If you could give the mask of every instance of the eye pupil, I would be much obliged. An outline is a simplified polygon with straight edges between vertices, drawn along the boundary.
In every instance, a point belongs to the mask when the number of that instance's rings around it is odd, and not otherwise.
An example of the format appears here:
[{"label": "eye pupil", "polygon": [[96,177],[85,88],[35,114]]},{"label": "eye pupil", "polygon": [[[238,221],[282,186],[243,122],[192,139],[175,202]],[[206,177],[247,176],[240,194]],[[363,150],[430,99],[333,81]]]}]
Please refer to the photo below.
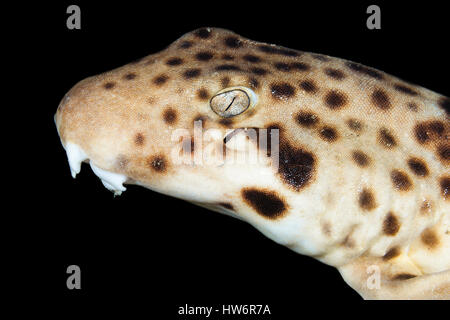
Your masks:
[{"label": "eye pupil", "polygon": [[219,115],[223,117],[231,117],[239,114],[245,111],[249,107],[250,103],[250,99],[247,93],[243,90],[238,89],[234,89],[228,91],[222,92],[214,96],[210,101],[210,105],[213,111]]}]

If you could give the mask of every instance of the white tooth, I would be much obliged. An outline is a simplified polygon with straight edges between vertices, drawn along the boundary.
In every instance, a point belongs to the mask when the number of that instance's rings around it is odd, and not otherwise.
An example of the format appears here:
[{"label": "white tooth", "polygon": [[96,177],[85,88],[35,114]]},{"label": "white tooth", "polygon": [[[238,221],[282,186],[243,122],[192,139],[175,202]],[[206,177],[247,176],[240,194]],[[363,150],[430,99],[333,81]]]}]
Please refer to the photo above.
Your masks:
[{"label": "white tooth", "polygon": [[88,158],[85,152],[77,145],[70,142],[68,142],[65,147],[71,172],[73,178],[77,177],[76,176],[80,171],[81,166],[81,162],[87,159],[89,159]]},{"label": "white tooth", "polygon": [[111,172],[106,170],[101,169],[93,164],[91,160],[90,165],[93,171],[101,180],[104,186],[109,190],[114,192],[114,195],[119,195],[124,191],[127,189],[123,186],[123,184],[127,179],[126,175]]}]

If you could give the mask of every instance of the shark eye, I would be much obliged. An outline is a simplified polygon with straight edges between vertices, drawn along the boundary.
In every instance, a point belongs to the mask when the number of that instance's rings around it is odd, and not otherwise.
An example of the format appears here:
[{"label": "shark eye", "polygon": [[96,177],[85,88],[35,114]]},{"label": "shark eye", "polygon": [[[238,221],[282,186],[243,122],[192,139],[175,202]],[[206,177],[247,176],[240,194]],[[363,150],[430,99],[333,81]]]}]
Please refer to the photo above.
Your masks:
[{"label": "shark eye", "polygon": [[221,116],[226,118],[235,116],[243,112],[256,103],[256,97],[255,93],[251,90],[247,88],[243,87],[234,87],[230,88],[227,88],[220,91],[210,99],[210,106],[213,111],[217,114]]}]

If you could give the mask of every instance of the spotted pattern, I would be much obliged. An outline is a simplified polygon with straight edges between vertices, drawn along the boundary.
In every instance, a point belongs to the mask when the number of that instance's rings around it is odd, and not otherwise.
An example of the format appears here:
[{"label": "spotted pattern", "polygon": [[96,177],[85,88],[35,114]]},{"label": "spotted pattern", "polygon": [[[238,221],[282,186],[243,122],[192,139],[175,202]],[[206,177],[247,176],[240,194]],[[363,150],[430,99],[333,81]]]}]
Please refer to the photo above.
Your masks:
[{"label": "spotted pattern", "polygon": [[401,191],[409,191],[412,187],[413,185],[411,180],[408,175],[404,172],[400,170],[393,170],[391,173],[391,178],[394,188]]},{"label": "spotted pattern", "polygon": [[167,171],[167,162],[164,156],[162,155],[157,155],[149,158],[147,162],[149,167],[154,171],[159,173],[163,173]]},{"label": "spotted pattern", "polygon": [[287,210],[287,206],[283,200],[276,192],[264,189],[252,188],[244,188],[241,193],[243,200],[259,214],[265,218],[272,219],[278,219],[285,215]]},{"label": "spotted pattern", "polygon": [[137,146],[143,146],[145,142],[145,137],[143,133],[137,133],[135,136],[134,141]]},{"label": "spotted pattern", "polygon": [[302,89],[308,93],[313,93],[317,92],[318,88],[314,81],[312,80],[305,80],[301,82],[300,81],[300,86]]},{"label": "spotted pattern", "polygon": [[163,113],[163,119],[165,123],[169,124],[173,124],[176,122],[177,118],[177,114],[175,110],[171,108],[167,108]]},{"label": "spotted pattern", "polygon": [[335,128],[328,126],[324,126],[320,131],[320,137],[324,140],[328,142],[333,142],[337,140],[338,138],[338,134]]},{"label": "spotted pattern", "polygon": [[365,211],[371,211],[377,207],[377,205],[375,197],[373,193],[370,189],[366,188],[364,188],[360,193],[358,198],[359,206]]},{"label": "spotted pattern", "polygon": [[343,107],[347,102],[347,96],[342,92],[335,90],[331,90],[325,95],[325,99],[324,101],[327,107],[331,109],[337,109]]},{"label": "spotted pattern", "polygon": [[425,246],[427,246],[429,249],[433,249],[439,245],[439,241],[440,242],[438,237],[434,230],[430,228],[428,228],[424,230],[421,235],[421,240]]},{"label": "spotted pattern", "polygon": [[295,118],[295,119],[299,125],[303,126],[308,128],[313,127],[319,122],[319,119],[317,115],[313,113],[307,112],[299,112]]},{"label": "spotted pattern", "polygon": [[289,84],[289,83],[284,82],[282,83],[275,83],[271,85],[271,93],[274,98],[278,100],[282,100],[293,97],[294,96],[296,91],[294,87]]},{"label": "spotted pattern", "polygon": [[429,170],[425,162],[422,160],[418,158],[413,157],[409,159],[408,160],[408,165],[411,171],[416,175],[420,177],[424,177],[428,176],[429,172]]},{"label": "spotted pattern", "polygon": [[368,167],[370,163],[370,158],[363,152],[359,150],[354,150],[352,153],[352,158],[357,165],[363,168]]},{"label": "spotted pattern", "polygon": [[391,107],[391,103],[389,98],[385,91],[384,91],[380,89],[376,89],[372,94],[371,96],[372,102],[375,106],[383,110],[386,110],[390,108]]},{"label": "spotted pattern", "polygon": [[389,212],[385,218],[383,222],[383,233],[388,236],[395,236],[398,232],[400,229],[400,224],[398,218],[391,212]]},{"label": "spotted pattern", "polygon": [[397,143],[395,138],[391,132],[387,129],[385,128],[381,128],[379,131],[378,140],[380,144],[386,148],[390,149],[397,146]]}]

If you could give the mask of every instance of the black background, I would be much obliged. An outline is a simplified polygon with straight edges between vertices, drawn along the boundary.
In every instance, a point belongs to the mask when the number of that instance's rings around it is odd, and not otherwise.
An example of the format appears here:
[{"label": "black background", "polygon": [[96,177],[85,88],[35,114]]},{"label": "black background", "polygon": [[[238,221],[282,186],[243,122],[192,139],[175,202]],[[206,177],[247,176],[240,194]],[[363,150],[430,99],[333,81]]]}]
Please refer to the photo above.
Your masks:
[{"label": "black background", "polygon": [[[51,4],[20,5],[4,14],[14,18],[8,27],[9,52],[21,60],[15,87],[27,84],[26,90],[21,90],[15,98],[22,101],[18,108],[23,129],[15,138],[26,136],[27,143],[18,147],[26,155],[17,157],[24,177],[16,177],[10,187],[14,204],[10,212],[12,236],[8,239],[14,256],[4,262],[17,272],[11,277],[20,296],[26,294],[45,300],[44,306],[62,305],[72,312],[87,306],[101,306],[102,310],[125,308],[140,310],[163,319],[181,318],[176,315],[179,306],[186,304],[216,306],[223,304],[269,304],[272,314],[271,319],[286,319],[289,314],[301,317],[310,312],[320,316],[330,312],[356,316],[369,306],[372,312],[405,312],[404,306],[368,304],[342,280],[337,270],[275,244],[245,223],[136,186],[129,186],[122,196],[114,198],[85,164],[76,180],[72,179],[67,161],[53,122],[53,115],[64,94],[79,80],[114,68],[162,49],[185,33],[199,27],[209,26],[226,28],[251,39],[282,45],[290,48],[336,56],[363,63],[448,96],[450,69],[448,43],[449,25],[446,12],[440,4],[428,1],[421,4],[376,2],[336,3],[295,1],[243,2],[174,2],[170,1],[122,2],[59,1]],[[366,29],[366,7],[374,3],[380,5],[382,12],[382,30]],[[82,273],[82,289],[70,291],[66,287],[66,267],[72,264],[80,265]],[[66,9],[71,3],[81,6],[82,30],[68,30]],[[237,318],[224,316],[219,319]]]}]

